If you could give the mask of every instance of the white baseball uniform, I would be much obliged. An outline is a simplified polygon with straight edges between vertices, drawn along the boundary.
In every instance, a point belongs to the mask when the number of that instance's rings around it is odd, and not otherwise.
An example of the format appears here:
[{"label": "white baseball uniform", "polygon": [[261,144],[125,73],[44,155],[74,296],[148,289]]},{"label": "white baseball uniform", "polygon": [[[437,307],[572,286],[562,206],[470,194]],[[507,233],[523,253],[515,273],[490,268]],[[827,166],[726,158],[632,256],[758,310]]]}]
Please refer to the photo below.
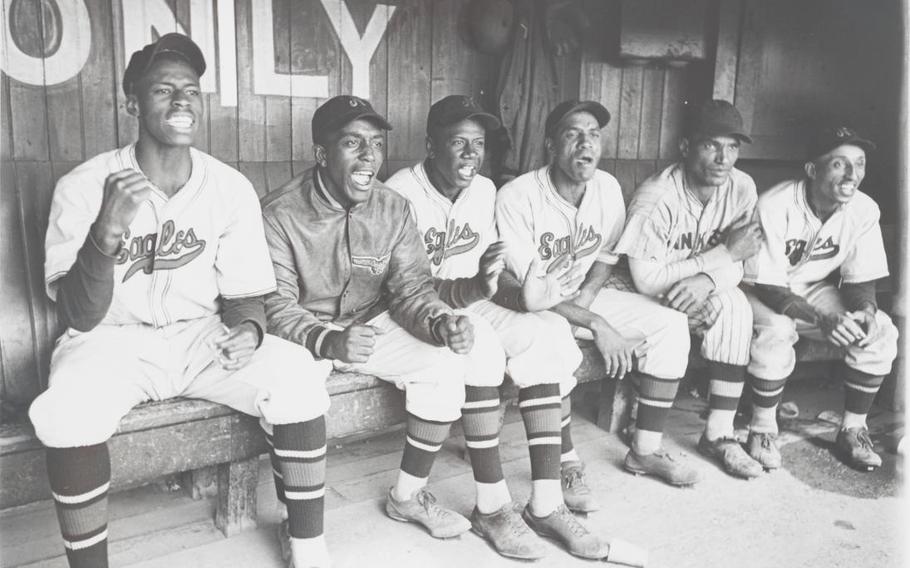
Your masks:
[{"label": "white baseball uniform", "polygon": [[[226,371],[214,360],[214,351],[207,343],[223,331],[218,309],[220,298],[258,297],[276,288],[262,226],[258,197],[244,175],[202,152],[191,148],[192,172],[186,184],[170,198],[155,187],[140,206],[115,260],[113,297],[108,312],[100,324],[85,333],[70,329],[58,340],[52,358],[49,389],[35,400],[30,412],[39,439],[55,448],[101,443],[114,433],[121,417],[139,402],[189,395],[225,404],[276,425],[315,418],[328,410],[329,400],[322,383],[332,368],[328,362],[316,362],[305,349],[268,334],[248,364],[236,371]],[[56,299],[56,282],[71,269],[100,209],[107,175],[126,169],[140,170],[133,145],[96,156],[60,179],[55,189],[46,239],[46,285],[50,299]]]},{"label": "white baseball uniform", "polygon": [[[417,225],[424,242],[434,278],[445,279],[472,277],[477,273],[481,256],[489,246],[498,239],[494,217],[496,190],[491,180],[478,174],[453,203],[438,191],[429,180],[423,162],[398,171],[385,183],[411,202]],[[575,384],[574,372],[581,363],[582,355],[572,336],[570,326],[564,318],[552,312],[520,313],[507,309],[487,300],[481,300],[468,307],[466,311],[479,315],[491,324],[505,351],[509,375],[520,388],[546,383],[560,382],[561,395],[568,396]],[[491,372],[478,367],[477,372]]]},{"label": "white baseball uniform", "polygon": [[[559,195],[550,178],[550,167],[546,166],[518,177],[499,190],[496,199],[496,219],[500,237],[506,244],[507,267],[523,280],[535,255],[542,261],[542,270],[566,254],[588,271],[597,260],[614,266],[619,258],[613,250],[620,237],[625,219],[625,208],[620,186],[613,176],[601,170],[588,182],[585,193],[577,208]],[[678,378],[683,375],[688,361],[689,337],[685,316],[639,294],[609,289],[601,289],[590,308],[621,333],[633,333],[647,337],[648,351],[638,362],[639,371],[660,378]],[[576,336],[591,339],[589,330],[579,330]]]},{"label": "white baseball uniform", "polygon": [[[648,178],[633,194],[624,231],[614,251],[637,261],[664,265],[672,275],[661,287],[647,291],[660,297],[677,281],[705,272],[716,284],[715,292],[708,297],[701,315],[690,319],[690,328],[703,337],[701,353],[705,359],[733,365],[748,364],[752,325],[752,313],[746,297],[737,287],[742,276],[742,263],[733,261],[728,254],[711,250],[724,241],[727,232],[737,220],[752,218],[757,196],[754,182],[750,176],[734,168],[725,184],[717,188],[707,203],[703,203],[688,186],[684,164],[680,162],[672,165]],[[699,325],[706,318],[708,325]]]},{"label": "white baseball uniform", "polygon": [[[810,304],[825,310],[843,311],[839,293],[827,278],[838,269],[842,283],[859,283],[872,281],[888,275],[887,262],[879,223],[880,213],[878,205],[867,195],[859,191],[823,222],[812,211],[807,200],[807,180],[787,180],[766,191],[758,200],[757,211],[765,239],[759,253],[745,262],[744,282],[785,287],[808,300]],[[749,371],[757,377],[768,380],[780,380],[790,375],[795,365],[793,346],[801,335],[822,340],[819,330],[813,325],[778,314],[750,295],[754,313],[754,330]],[[887,374],[896,355],[897,330],[884,312],[877,311],[878,334],[867,348],[847,347],[846,363],[851,367],[875,376]]]}]

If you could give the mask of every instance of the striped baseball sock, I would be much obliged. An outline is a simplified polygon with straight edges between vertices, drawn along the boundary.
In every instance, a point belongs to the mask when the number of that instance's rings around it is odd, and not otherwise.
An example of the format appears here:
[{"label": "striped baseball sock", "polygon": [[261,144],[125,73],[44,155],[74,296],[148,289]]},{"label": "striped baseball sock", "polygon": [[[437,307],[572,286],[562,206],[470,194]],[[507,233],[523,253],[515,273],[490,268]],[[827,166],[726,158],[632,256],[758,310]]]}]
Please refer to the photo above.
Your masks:
[{"label": "striped baseball sock", "polygon": [[110,461],[107,443],[71,448],[47,448],[47,467],[49,480],[69,564],[73,568],[104,568],[108,567],[107,544],[108,524],[107,499],[110,482]]},{"label": "striped baseball sock", "polygon": [[777,408],[782,398],[782,394],[786,383],[786,378],[779,380],[770,380],[760,379],[750,375],[749,379],[752,391],[753,412],[749,430],[760,433],[778,433],[778,426],[776,416]]},{"label": "striped baseball sock", "polygon": [[636,421],[636,431],[633,443],[633,450],[640,455],[646,455],[655,452],[659,447],[665,425],[677,393],[679,383],[679,379],[663,379],[640,373],[638,386],[639,394],[639,403]]},{"label": "striped baseball sock", "polygon": [[705,435],[711,441],[724,437],[732,437],[734,433],[734,420],[744,385],[746,368],[745,366],[708,361],[709,391],[709,413],[706,425]]},{"label": "striped baseball sock", "polygon": [[560,462],[581,461],[574,447],[571,432],[571,399],[569,395],[561,398],[561,449]]},{"label": "striped baseball sock", "polygon": [[842,428],[866,427],[866,417],[872,406],[876,395],[881,387],[884,377],[863,372],[844,365],[843,369],[845,400],[845,411]]},{"label": "striped baseball sock", "polygon": [[[560,480],[560,460],[564,439],[560,432],[562,407],[559,384],[541,384],[519,389],[519,408],[525,427],[528,440],[531,464],[532,492],[530,501],[531,509],[537,516],[547,516],[563,502]],[[569,443],[571,447],[571,437]]]},{"label": "striped baseball sock", "polygon": [[279,499],[286,505],[288,514],[288,527],[290,536],[297,539],[314,538],[323,534],[326,457],[326,431],[324,415],[312,420],[289,424],[273,425],[272,446],[271,456]]},{"label": "striped baseball sock", "polygon": [[462,409],[462,424],[476,484],[477,500],[477,508],[482,513],[493,513],[511,500],[503,474],[499,450],[500,417],[499,408],[500,399],[498,387],[482,387],[465,385],[466,401]]},{"label": "striped baseball sock", "polygon": [[401,471],[394,492],[395,498],[401,500],[410,499],[414,492],[425,485],[437,453],[448,435],[451,423],[427,420],[419,417],[409,412],[407,416],[407,431],[406,442],[401,463]]}]

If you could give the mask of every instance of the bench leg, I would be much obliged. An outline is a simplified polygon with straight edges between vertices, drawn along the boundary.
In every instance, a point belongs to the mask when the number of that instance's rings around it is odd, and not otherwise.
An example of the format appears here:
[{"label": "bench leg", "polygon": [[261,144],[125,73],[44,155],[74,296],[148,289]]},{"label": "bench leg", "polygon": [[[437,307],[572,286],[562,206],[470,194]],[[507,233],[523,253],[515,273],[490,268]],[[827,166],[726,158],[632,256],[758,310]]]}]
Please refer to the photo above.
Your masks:
[{"label": "bench leg", "polygon": [[257,524],[257,489],[259,473],[259,463],[258,456],[247,460],[217,465],[217,478],[218,490],[215,525],[225,536],[229,537],[249,528],[255,528]]},{"label": "bench leg", "polygon": [[618,433],[629,423],[634,397],[634,384],[628,379],[621,381],[604,377],[601,381],[601,390],[597,416],[597,426],[611,433]]}]

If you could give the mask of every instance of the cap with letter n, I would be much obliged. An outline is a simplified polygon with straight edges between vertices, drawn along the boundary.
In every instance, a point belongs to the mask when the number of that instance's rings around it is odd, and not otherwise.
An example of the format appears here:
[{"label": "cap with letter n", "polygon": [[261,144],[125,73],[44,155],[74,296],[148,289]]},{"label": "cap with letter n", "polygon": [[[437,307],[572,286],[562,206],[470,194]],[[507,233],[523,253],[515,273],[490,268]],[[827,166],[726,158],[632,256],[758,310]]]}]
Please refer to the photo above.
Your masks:
[{"label": "cap with letter n", "polygon": [[555,136],[560,125],[565,118],[577,112],[587,112],[594,116],[597,121],[600,128],[602,128],[608,124],[611,118],[609,111],[601,104],[595,101],[567,100],[557,105],[548,115],[545,122],[545,135],[549,138]]},{"label": "cap with letter n", "polygon": [[464,95],[450,95],[438,101],[431,106],[427,118],[427,129],[428,133],[433,130],[454,124],[467,119],[477,120],[487,131],[497,130],[501,124],[498,118],[484,110],[472,97]]},{"label": "cap with letter n", "polygon": [[145,46],[140,50],[133,53],[123,76],[122,87],[126,95],[132,94],[136,83],[152,66],[156,58],[165,54],[173,54],[183,59],[192,67],[200,78],[206,70],[206,63],[200,48],[188,36],[177,33],[169,33],[162,36],[156,41]]},{"label": "cap with letter n", "polygon": [[854,145],[868,152],[876,149],[876,144],[870,140],[862,136],[853,128],[840,124],[828,125],[816,129],[809,141],[807,152],[807,160],[814,160],[842,145]]},{"label": "cap with letter n", "polygon": [[313,141],[318,144],[326,135],[339,129],[352,121],[360,119],[370,120],[380,128],[384,130],[391,130],[392,126],[383,116],[376,112],[367,100],[359,97],[348,95],[339,95],[330,99],[317,108],[312,119],[312,133]]},{"label": "cap with letter n", "polygon": [[745,131],[742,116],[732,103],[727,101],[715,99],[705,101],[691,113],[685,131],[686,138],[692,141],[702,140],[719,136],[728,136],[736,138],[743,142],[752,143],[752,139]]}]

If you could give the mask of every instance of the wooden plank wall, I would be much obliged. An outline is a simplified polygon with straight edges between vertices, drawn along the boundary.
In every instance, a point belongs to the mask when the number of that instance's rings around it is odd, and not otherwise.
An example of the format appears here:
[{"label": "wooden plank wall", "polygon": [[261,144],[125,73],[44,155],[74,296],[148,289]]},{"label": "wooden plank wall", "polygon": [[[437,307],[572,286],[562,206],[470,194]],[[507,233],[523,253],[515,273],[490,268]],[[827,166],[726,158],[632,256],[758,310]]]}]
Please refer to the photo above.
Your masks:
[{"label": "wooden plank wall", "polygon": [[[54,182],[76,165],[97,154],[135,140],[136,121],[126,113],[119,79],[129,57],[124,48],[124,7],[133,8],[126,0],[85,0],[91,23],[90,52],[82,71],[70,80],[51,86],[30,86],[0,72],[0,306],[0,400],[5,402],[4,413],[23,409],[46,384],[50,352],[59,331],[54,312],[43,291],[43,240]],[[395,127],[388,137],[384,176],[424,156],[424,120],[431,103],[450,93],[470,93],[492,107],[499,58],[473,51],[463,38],[462,9],[469,0],[385,0],[396,9],[370,63],[370,97],[377,111],[386,115]],[[557,59],[561,96],[600,99],[612,113],[602,166],[619,178],[627,195],[647,174],[674,158],[681,106],[702,76],[691,68],[620,67],[604,62],[602,37],[583,52]],[[197,146],[245,173],[262,195],[312,164],[310,122],[313,111],[326,99],[255,94],[253,73],[253,0],[234,0],[237,71],[237,106],[221,106],[223,93],[206,93],[207,117]],[[272,0],[275,72],[328,75],[329,96],[351,92],[354,71],[320,0]],[[18,27],[33,30],[28,39],[41,52],[44,39],[40,2],[18,2]],[[177,30],[178,24],[195,36],[191,0],[166,0],[174,19],[157,33]],[[360,35],[374,11],[374,0],[345,0]],[[215,62],[209,61],[209,73],[217,73]]]}]

